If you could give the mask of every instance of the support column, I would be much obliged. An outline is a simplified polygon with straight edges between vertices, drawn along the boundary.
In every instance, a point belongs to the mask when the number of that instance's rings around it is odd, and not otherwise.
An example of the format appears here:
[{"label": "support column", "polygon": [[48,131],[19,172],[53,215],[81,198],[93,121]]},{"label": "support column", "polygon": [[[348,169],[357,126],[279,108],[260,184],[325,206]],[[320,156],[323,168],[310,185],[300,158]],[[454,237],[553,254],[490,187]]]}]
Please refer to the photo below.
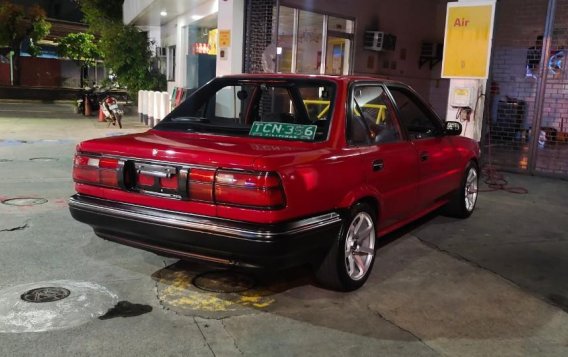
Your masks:
[{"label": "support column", "polygon": [[[451,78],[450,82],[447,109],[446,116],[446,120],[455,121],[460,121],[463,126],[462,135],[473,139],[477,141],[481,140],[485,99],[487,84],[487,78],[473,79]],[[452,106],[450,102],[455,89],[464,87],[472,89],[473,95],[471,113],[468,114],[462,110],[460,114],[460,109]],[[489,4],[495,4],[495,0],[460,0],[457,2],[466,4],[470,1],[474,5],[486,3]],[[486,61],[490,62],[490,53],[489,56]],[[493,39],[493,34],[489,34],[490,38]],[[491,28],[494,28],[493,23]]]},{"label": "support column", "polygon": [[243,56],[244,24],[245,0],[219,0],[218,19],[218,48],[216,70],[216,76],[231,74],[238,74],[243,72]]},{"label": "support column", "polygon": [[[487,83],[487,79],[450,79],[449,94],[449,99],[447,109],[446,120],[451,121],[460,121],[463,127],[462,135],[473,139],[477,141],[481,140],[486,89]],[[456,88],[462,88],[465,87],[472,88],[475,97],[472,111],[468,116],[466,112],[462,111],[460,113],[459,109],[450,105],[451,95]]]}]

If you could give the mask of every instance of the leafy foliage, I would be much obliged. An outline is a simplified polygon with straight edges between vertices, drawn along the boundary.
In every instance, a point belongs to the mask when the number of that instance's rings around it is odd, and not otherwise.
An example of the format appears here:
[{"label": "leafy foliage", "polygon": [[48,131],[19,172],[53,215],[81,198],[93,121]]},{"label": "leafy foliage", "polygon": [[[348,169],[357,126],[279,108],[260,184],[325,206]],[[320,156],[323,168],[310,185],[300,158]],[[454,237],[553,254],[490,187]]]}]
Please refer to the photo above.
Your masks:
[{"label": "leafy foliage", "polygon": [[69,58],[74,61],[82,67],[90,66],[95,64],[97,59],[102,58],[102,54],[95,40],[95,35],[88,33],[70,33],[59,40],[58,47],[58,52],[60,56]]},{"label": "leafy foliage", "polygon": [[14,53],[14,65],[16,76],[16,83],[19,83],[19,67],[20,49],[23,42],[29,39],[29,53],[33,56],[37,56],[41,51],[37,44],[40,40],[46,37],[49,33],[51,25],[46,19],[46,11],[38,5],[34,5],[26,7],[5,0],[0,3],[0,45],[10,48]]},{"label": "leafy foliage", "polygon": [[84,20],[89,26],[89,30],[93,33],[101,35],[107,31],[112,31],[111,27],[122,23],[122,19],[123,15],[122,8],[124,0],[76,0],[79,4],[84,15]]},{"label": "leafy foliage", "polygon": [[165,76],[152,69],[152,54],[150,50],[150,44],[146,34],[134,26],[122,24],[122,5],[124,0],[77,0],[85,16],[85,20],[89,27],[89,31],[100,37],[99,46],[104,58],[106,66],[112,70],[120,84],[127,87],[132,97],[137,98],[136,92],[141,89],[158,90],[163,90],[166,86]]}]

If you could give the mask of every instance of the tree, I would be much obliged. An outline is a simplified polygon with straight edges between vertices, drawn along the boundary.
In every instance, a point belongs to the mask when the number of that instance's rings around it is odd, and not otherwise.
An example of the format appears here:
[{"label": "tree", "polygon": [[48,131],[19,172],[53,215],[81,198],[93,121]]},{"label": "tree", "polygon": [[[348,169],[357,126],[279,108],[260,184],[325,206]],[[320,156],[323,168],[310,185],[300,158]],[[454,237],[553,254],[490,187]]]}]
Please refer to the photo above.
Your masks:
[{"label": "tree", "polygon": [[122,21],[123,15],[122,8],[124,0],[76,0],[80,7],[84,15],[84,20],[89,26],[89,30],[93,33],[101,35],[104,33],[113,31],[110,27],[117,25],[122,25]]},{"label": "tree", "polygon": [[100,37],[99,44],[106,66],[111,69],[116,76],[119,83],[126,86],[131,96],[136,99],[136,94],[139,89],[164,90],[166,86],[166,80],[164,75],[153,69],[152,62],[152,54],[149,41],[146,33],[131,25],[124,25],[122,21],[122,8],[123,0],[77,0],[85,16],[85,20],[89,27],[89,31]]},{"label": "tree", "polygon": [[60,56],[69,58],[79,65],[81,69],[81,87],[83,87],[83,74],[84,70],[95,64],[97,60],[102,58],[102,54],[95,40],[95,35],[88,33],[70,33],[59,40],[58,51]]},{"label": "tree", "polygon": [[49,33],[51,25],[46,19],[46,12],[38,5],[34,5],[27,7],[14,4],[6,0],[0,2],[0,44],[7,47],[14,52],[14,62],[15,84],[20,85],[20,64],[21,48],[24,41],[29,41],[29,53],[33,56],[37,56],[41,51],[37,44],[41,40],[46,37]]}]

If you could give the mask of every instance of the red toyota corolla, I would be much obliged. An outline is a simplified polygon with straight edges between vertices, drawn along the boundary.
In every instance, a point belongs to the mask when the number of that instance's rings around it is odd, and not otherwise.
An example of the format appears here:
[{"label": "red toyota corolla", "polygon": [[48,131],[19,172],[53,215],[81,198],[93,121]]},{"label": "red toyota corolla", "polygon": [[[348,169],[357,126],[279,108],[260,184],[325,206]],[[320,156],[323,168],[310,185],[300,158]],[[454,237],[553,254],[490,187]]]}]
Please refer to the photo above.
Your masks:
[{"label": "red toyota corolla", "polygon": [[443,205],[450,215],[466,218],[473,212],[477,197],[479,148],[476,142],[460,136],[461,124],[457,122],[442,122],[414,91],[400,83],[372,78],[290,75],[240,75],[216,78],[198,90],[152,129],[144,133],[90,140],[78,144],[73,173],[77,193],[69,199],[70,211],[74,218],[91,226],[99,237],[164,255],[249,268],[283,268],[306,263],[313,265],[317,277],[324,286],[339,290],[353,290],[363,286],[374,263],[376,239]]}]

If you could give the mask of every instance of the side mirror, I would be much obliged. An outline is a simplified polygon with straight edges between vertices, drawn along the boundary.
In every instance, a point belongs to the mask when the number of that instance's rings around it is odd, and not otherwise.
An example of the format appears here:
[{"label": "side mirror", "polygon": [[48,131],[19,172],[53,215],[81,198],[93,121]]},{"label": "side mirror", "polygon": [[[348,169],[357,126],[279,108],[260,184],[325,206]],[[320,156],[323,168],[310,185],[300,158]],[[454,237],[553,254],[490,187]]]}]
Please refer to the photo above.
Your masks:
[{"label": "side mirror", "polygon": [[445,134],[451,136],[456,136],[461,134],[462,130],[462,126],[460,122],[454,121],[446,121],[445,124]]}]

